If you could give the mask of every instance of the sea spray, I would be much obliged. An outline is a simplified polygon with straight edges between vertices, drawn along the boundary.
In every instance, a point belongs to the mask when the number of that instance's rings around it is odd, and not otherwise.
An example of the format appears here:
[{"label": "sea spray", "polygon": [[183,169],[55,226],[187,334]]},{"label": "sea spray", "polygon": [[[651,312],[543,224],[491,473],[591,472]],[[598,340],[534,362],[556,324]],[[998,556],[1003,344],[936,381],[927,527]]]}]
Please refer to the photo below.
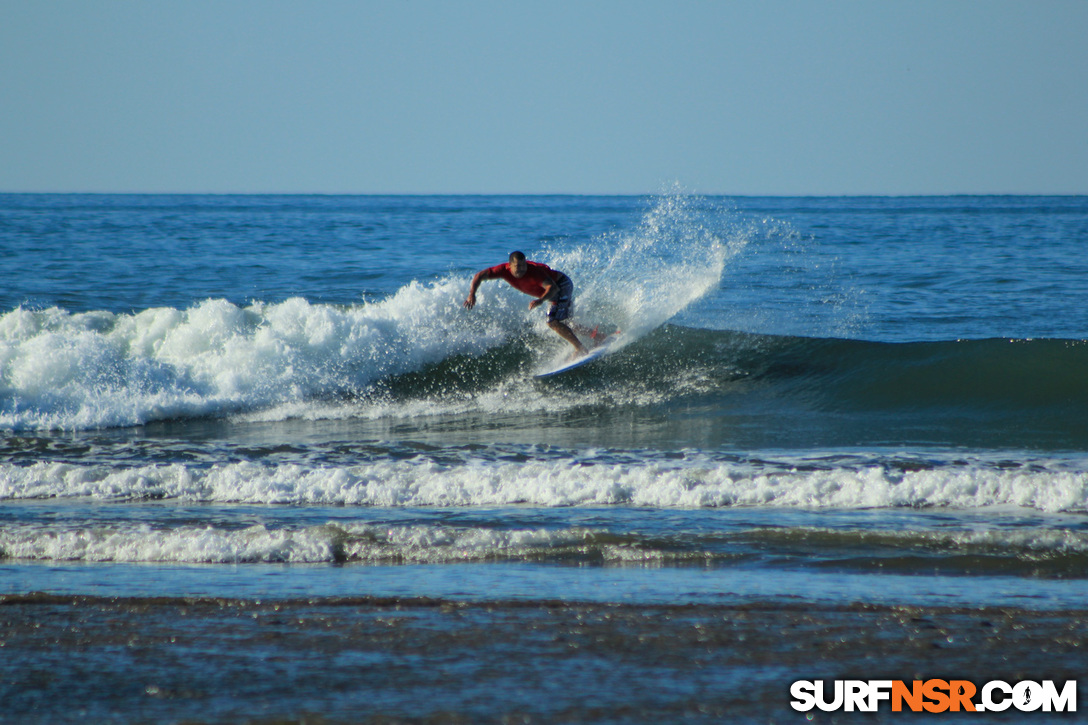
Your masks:
[{"label": "sea spray", "polygon": [[615,231],[570,249],[557,250],[548,257],[549,262],[573,275],[576,286],[576,317],[584,324],[622,331],[620,346],[629,344],[657,328],[718,286],[728,260],[741,252],[749,240],[730,225],[732,214],[707,200],[675,192],[655,199],[634,228]]}]

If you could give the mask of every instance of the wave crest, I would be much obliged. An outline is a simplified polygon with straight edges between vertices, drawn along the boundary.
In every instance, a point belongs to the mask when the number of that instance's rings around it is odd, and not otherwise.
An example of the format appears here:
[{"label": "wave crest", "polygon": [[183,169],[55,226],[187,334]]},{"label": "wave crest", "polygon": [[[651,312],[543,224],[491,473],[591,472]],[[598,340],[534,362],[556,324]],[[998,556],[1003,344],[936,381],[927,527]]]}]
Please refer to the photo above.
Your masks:
[{"label": "wave crest", "polygon": [[484,464],[479,462],[450,466],[428,460],[384,461],[341,467],[313,467],[296,464],[265,465],[251,462],[220,464],[206,468],[176,464],[123,469],[55,463],[0,467],[0,500],[81,497],[115,501],[172,499],[193,502],[400,507],[433,506],[501,506],[525,504],[545,507],[630,505],[660,508],[709,508],[739,506],[863,509],[867,508],[928,507],[971,508],[1009,505],[1052,512],[1084,512],[1088,503],[1088,473],[1039,465],[1009,471],[999,466],[975,465],[899,471],[878,465],[810,470],[785,468],[777,470],[695,458],[681,465],[665,463],[579,465],[568,460]]}]

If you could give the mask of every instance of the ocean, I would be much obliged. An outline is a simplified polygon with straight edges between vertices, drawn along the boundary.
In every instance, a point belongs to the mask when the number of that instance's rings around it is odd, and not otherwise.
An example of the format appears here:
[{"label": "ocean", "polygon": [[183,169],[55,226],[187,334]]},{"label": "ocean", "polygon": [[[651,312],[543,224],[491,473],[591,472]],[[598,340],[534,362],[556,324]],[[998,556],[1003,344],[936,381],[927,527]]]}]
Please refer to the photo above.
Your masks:
[{"label": "ocean", "polygon": [[[794,680],[874,672],[886,677],[1073,678],[1088,662],[1088,197],[701,197],[671,190],[649,197],[538,196],[0,195],[0,722],[795,722],[788,688]],[[518,249],[572,277],[578,328],[618,334],[610,355],[557,378],[533,378],[570,352],[527,298],[500,281],[484,281],[474,310],[462,307],[472,275]]]}]

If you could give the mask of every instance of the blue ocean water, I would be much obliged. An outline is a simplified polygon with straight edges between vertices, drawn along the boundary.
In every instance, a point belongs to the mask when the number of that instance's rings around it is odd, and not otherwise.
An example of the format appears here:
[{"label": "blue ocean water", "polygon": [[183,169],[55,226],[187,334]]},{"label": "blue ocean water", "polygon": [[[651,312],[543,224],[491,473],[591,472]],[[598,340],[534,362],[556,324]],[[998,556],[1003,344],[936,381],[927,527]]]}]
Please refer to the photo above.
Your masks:
[{"label": "blue ocean water", "polygon": [[[670,193],[655,197],[436,197],[0,195],[0,530],[0,593],[277,597],[396,596],[657,603],[781,600],[1019,606],[1042,609],[1080,606],[1088,592],[1088,266],[1088,197],[709,198]],[[620,335],[616,353],[554,380],[532,377],[568,352],[525,297],[498,281],[484,283],[476,309],[461,307],[473,272],[504,261],[514,248],[565,272],[574,279],[577,322]]]}]

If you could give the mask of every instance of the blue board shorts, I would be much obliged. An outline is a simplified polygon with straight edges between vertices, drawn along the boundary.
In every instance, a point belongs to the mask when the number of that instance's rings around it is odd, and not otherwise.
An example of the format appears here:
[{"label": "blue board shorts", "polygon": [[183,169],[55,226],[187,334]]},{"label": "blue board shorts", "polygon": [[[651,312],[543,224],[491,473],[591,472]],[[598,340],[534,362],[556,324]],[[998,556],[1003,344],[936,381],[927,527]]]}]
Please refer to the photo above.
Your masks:
[{"label": "blue board shorts", "polygon": [[549,322],[556,321],[563,321],[569,318],[572,314],[573,302],[573,284],[569,277],[562,275],[558,278],[559,295],[552,301],[547,314],[547,318]]}]

